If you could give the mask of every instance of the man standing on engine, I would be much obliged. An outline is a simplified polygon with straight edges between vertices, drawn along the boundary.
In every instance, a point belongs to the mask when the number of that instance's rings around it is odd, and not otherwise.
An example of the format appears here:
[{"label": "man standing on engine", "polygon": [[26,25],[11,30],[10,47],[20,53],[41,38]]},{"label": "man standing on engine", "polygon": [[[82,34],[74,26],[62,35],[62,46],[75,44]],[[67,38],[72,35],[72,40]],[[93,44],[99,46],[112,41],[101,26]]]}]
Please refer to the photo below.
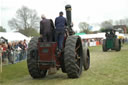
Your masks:
[{"label": "man standing on engine", "polygon": [[52,42],[53,40],[53,33],[52,33],[54,29],[53,23],[51,19],[45,19],[47,18],[43,15],[41,16],[42,20],[40,22],[40,37],[42,37],[44,42]]},{"label": "man standing on engine", "polygon": [[59,15],[55,20],[55,24],[56,30],[55,39],[57,42],[59,51],[60,50],[62,50],[63,46],[64,35],[65,29],[67,25],[66,19],[67,18],[63,17],[63,12],[60,12]]}]

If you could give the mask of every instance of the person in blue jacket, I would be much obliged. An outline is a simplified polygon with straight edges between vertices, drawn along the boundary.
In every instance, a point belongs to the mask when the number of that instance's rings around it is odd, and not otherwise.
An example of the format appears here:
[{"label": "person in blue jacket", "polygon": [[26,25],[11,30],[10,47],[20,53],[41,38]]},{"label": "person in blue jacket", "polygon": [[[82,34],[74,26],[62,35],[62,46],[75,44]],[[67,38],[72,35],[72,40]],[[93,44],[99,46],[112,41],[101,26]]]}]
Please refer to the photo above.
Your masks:
[{"label": "person in blue jacket", "polygon": [[55,22],[55,28],[56,26],[55,35],[55,39],[58,45],[58,49],[61,50],[62,50],[63,46],[64,37],[64,33],[67,25],[67,22],[65,17],[63,17],[63,12],[60,12],[58,17],[56,17]]}]

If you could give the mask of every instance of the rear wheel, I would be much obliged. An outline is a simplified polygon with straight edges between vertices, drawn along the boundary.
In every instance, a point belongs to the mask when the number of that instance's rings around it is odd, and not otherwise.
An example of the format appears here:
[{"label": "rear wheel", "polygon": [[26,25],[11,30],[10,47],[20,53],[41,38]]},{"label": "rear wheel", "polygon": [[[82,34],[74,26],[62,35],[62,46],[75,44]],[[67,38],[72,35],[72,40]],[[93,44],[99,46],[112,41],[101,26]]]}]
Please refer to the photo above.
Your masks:
[{"label": "rear wheel", "polygon": [[115,49],[116,51],[120,51],[121,49],[121,41],[119,39],[115,39]]},{"label": "rear wheel", "polygon": [[106,44],[106,40],[104,38],[102,46],[102,50],[105,52],[108,50]]},{"label": "rear wheel", "polygon": [[40,69],[37,62],[38,58],[38,52],[37,48],[38,38],[32,38],[28,46],[27,58],[27,62],[28,68],[30,75],[34,78],[42,78],[46,76],[47,70],[40,70]]},{"label": "rear wheel", "polygon": [[83,62],[84,70],[88,70],[90,66],[90,54],[89,49],[85,48],[83,48]]},{"label": "rear wheel", "polygon": [[66,73],[64,61],[64,52],[62,52],[62,55],[60,59],[61,59],[61,69],[63,73]]},{"label": "rear wheel", "polygon": [[65,69],[69,78],[77,78],[81,75],[82,69],[82,46],[81,39],[77,36],[69,36],[66,40],[66,42],[64,50],[64,59]]}]

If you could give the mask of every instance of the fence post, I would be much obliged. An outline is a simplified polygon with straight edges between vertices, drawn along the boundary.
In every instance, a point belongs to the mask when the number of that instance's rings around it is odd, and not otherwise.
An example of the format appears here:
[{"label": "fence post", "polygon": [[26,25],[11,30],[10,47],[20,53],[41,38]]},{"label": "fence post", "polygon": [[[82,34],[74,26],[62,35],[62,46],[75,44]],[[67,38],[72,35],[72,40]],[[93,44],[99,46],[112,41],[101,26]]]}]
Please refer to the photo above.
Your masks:
[{"label": "fence post", "polygon": [[0,49],[0,63],[1,61],[0,65],[1,73],[2,71],[2,51]]}]

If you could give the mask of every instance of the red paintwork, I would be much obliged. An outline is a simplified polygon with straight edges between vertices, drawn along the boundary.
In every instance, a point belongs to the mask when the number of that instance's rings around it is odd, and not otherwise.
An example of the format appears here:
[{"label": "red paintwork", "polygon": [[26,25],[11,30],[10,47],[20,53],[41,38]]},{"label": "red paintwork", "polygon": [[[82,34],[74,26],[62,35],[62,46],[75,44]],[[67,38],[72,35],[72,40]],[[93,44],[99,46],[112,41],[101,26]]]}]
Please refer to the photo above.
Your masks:
[{"label": "red paintwork", "polygon": [[[40,56],[39,60],[46,61],[52,61],[52,59],[55,60],[56,58],[55,59],[55,55],[56,45],[57,47],[56,43],[48,43],[52,46],[51,47],[43,46],[41,46],[41,44],[45,45],[46,44],[49,42],[42,42],[44,43],[40,42],[38,45],[38,49],[39,55]],[[46,53],[42,52],[43,50],[44,49],[48,49],[48,52]]]},{"label": "red paintwork", "polygon": [[[61,54],[60,52],[59,56],[57,56],[55,55],[57,46],[57,43],[55,42],[38,42],[38,52],[39,58],[38,59],[39,61],[37,62],[50,62],[55,61],[55,64],[57,68],[58,68],[62,67],[60,65],[61,60],[60,62]],[[53,66],[49,65],[45,65],[39,64],[40,69],[48,69]],[[64,49],[65,45],[66,39],[68,35],[66,32],[64,39],[63,46]],[[44,49],[47,49],[49,51],[47,52],[43,52]],[[49,44],[50,44],[50,46],[46,46]]]},{"label": "red paintwork", "polygon": [[[50,62],[55,61],[57,69],[58,68],[60,67],[60,62],[57,58],[55,54],[57,46],[57,43],[55,42],[39,42],[38,45],[38,49],[39,61],[44,62]],[[50,65],[40,65],[40,68],[43,69],[47,69],[51,67]],[[43,52],[43,50],[48,50],[45,52]],[[45,46],[49,44],[51,46]]]}]

